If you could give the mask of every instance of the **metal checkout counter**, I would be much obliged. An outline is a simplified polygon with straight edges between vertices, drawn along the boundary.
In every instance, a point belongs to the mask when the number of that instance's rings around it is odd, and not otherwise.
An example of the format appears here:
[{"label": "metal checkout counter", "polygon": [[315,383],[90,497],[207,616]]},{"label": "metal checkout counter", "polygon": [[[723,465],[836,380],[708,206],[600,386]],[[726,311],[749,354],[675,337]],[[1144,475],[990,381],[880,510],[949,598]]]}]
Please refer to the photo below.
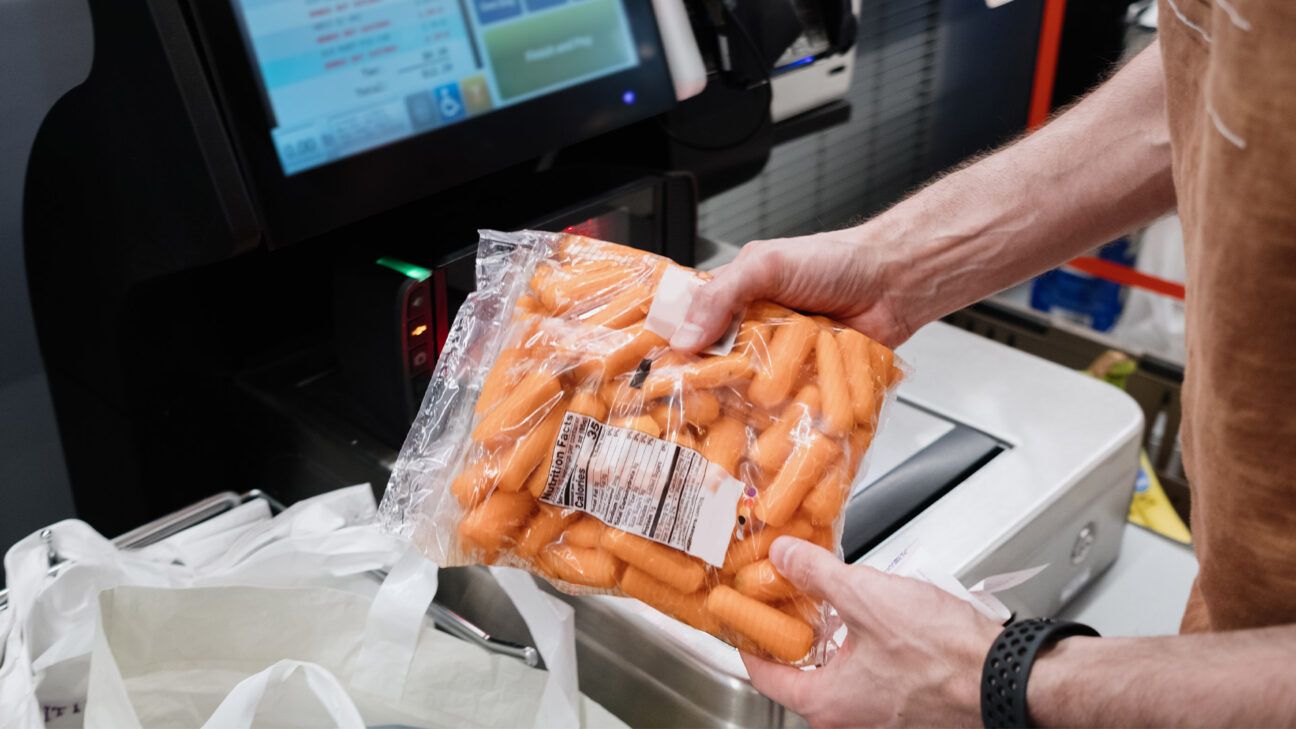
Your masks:
[{"label": "metal checkout counter", "polygon": [[[1019,0],[992,12],[981,0],[799,0],[777,3],[653,0],[14,0],[0,5],[0,46],[22,60],[0,72],[0,90],[16,114],[0,146],[0,267],[18,278],[4,309],[7,363],[0,395],[22,408],[0,408],[0,433],[24,433],[1,446],[8,492],[4,543],[62,516],[72,501],[79,516],[110,536],[220,491],[260,489],[284,502],[367,480],[381,490],[459,301],[471,286],[474,229],[569,229],[642,247],[697,264],[696,202],[758,175],[774,145],[844,122],[856,40],[890,22],[929,45],[915,46],[931,103],[912,113],[933,139],[923,159],[929,174],[1023,127],[1041,2]],[[910,545],[965,581],[1042,563],[1050,568],[1003,599],[1021,615],[1053,614],[1113,561],[1119,549],[1142,427],[1139,408],[1114,388],[943,324],[932,324],[899,350],[918,372],[904,384],[849,505],[844,547],[848,559],[881,567]],[[581,689],[632,725],[787,725],[800,721],[749,688],[733,650],[625,600],[576,599]],[[500,638],[529,645],[529,635],[487,572],[473,568],[443,571],[438,601]],[[984,104],[986,92],[1017,102]],[[873,138],[885,145],[886,119]]]}]

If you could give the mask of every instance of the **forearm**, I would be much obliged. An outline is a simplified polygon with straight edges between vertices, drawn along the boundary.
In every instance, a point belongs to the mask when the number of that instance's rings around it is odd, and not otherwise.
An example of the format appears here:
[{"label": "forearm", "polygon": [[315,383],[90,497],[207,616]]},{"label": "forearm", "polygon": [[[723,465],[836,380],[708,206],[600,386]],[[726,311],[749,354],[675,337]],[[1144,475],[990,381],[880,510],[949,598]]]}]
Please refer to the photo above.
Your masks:
[{"label": "forearm", "polygon": [[1296,726],[1296,624],[1272,628],[1211,634],[1150,638],[1064,639],[1037,661],[1029,679],[1028,704],[1032,720],[1039,726],[1057,727],[1064,726]]},{"label": "forearm", "polygon": [[1175,206],[1160,50],[1155,45],[1138,56],[1099,89],[1045,127],[1010,146],[936,182],[855,230],[864,238],[893,248],[903,286],[889,287],[910,300],[897,302],[899,309],[913,314],[916,327],[1044,271],[1152,220]]}]

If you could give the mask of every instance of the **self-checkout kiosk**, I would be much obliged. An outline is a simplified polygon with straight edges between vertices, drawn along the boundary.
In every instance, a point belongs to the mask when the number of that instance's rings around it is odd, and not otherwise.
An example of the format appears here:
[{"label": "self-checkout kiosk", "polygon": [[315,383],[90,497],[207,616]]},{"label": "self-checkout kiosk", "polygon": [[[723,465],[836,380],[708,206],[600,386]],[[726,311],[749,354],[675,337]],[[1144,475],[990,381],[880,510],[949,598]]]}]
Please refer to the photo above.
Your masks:
[{"label": "self-checkout kiosk", "polygon": [[[458,305],[471,288],[477,228],[570,230],[643,247],[694,265],[698,199],[749,179],[763,167],[773,144],[844,121],[859,2],[734,3],[633,0],[52,0],[23,16],[19,0],[0,11],[62,44],[32,42],[36,70],[76,66],[19,86],[30,135],[5,149],[4,233],[18,236],[16,262],[29,298],[42,378],[30,422],[56,422],[59,445],[46,462],[64,470],[78,515],[110,535],[224,489],[261,489],[286,502],[365,480],[382,489]],[[917,372],[905,385],[849,503],[844,547],[848,559],[882,567],[912,544],[964,580],[1043,563],[1050,568],[1003,599],[1020,614],[1053,613],[1116,558],[1136,464],[1142,416],[1116,389],[943,324],[932,324],[899,350]],[[659,632],[630,601],[576,600],[583,690],[615,712],[695,724],[783,723],[782,711],[750,690],[729,655],[681,627]],[[440,592],[469,618],[495,620],[465,577],[449,576]],[[615,677],[655,671],[652,690],[618,694]]]}]

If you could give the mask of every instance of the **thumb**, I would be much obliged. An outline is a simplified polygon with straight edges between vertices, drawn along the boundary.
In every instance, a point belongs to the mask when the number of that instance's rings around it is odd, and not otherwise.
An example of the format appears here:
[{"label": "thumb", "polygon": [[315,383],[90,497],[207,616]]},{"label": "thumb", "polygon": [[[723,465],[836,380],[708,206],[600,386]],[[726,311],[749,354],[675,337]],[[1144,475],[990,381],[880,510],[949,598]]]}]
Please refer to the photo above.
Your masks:
[{"label": "thumb", "polygon": [[767,298],[772,292],[773,281],[768,266],[764,265],[758,256],[741,256],[717,271],[714,278],[696,290],[684,321],[671,339],[671,347],[680,351],[695,352],[718,340],[724,333],[734,315],[738,314],[748,303],[759,298]]},{"label": "thumb", "polygon": [[797,588],[813,597],[836,604],[834,597],[848,582],[847,565],[831,552],[809,542],[792,537],[783,536],[774,541],[769,551],[769,556],[776,570]]}]

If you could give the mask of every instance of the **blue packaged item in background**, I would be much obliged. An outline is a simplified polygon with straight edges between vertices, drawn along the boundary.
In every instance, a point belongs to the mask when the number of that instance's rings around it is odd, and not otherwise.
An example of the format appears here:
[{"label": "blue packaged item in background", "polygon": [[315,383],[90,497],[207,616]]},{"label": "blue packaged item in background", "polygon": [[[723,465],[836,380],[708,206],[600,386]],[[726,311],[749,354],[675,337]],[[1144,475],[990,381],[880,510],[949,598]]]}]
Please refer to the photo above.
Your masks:
[{"label": "blue packaged item in background", "polygon": [[[1033,280],[1031,286],[1030,301],[1032,308],[1046,313],[1055,314],[1102,332],[1110,331],[1123,310],[1124,302],[1122,285],[1069,269],[1065,266],[1045,273]],[[1097,254],[1097,258],[1132,267],[1136,258],[1129,238],[1120,238],[1102,247]]]}]

